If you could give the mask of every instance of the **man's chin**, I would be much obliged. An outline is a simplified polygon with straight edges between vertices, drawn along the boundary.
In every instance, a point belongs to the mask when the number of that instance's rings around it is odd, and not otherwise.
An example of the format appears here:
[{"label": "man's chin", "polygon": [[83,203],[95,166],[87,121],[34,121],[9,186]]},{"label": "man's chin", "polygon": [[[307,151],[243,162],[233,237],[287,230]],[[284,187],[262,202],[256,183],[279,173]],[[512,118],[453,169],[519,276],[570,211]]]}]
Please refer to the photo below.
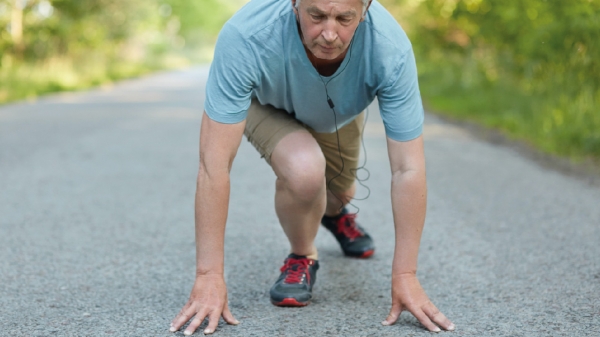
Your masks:
[{"label": "man's chin", "polygon": [[321,48],[317,48],[317,50],[312,51],[313,54],[316,58],[324,60],[333,60],[339,57],[341,54],[338,49],[333,50],[329,52],[330,51],[323,51],[319,49]]}]

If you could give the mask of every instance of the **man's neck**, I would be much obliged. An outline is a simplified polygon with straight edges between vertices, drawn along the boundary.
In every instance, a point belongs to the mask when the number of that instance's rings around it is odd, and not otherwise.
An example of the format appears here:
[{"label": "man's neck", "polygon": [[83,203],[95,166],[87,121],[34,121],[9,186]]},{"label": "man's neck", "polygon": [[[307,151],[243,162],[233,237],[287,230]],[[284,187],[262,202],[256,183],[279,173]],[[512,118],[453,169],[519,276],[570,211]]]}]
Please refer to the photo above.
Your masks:
[{"label": "man's neck", "polygon": [[304,46],[304,48],[311,63],[320,75],[325,76],[330,76],[335,73],[342,63],[347,53],[347,48],[341,55],[334,59],[330,60],[324,59],[320,59],[314,56],[312,52]]}]

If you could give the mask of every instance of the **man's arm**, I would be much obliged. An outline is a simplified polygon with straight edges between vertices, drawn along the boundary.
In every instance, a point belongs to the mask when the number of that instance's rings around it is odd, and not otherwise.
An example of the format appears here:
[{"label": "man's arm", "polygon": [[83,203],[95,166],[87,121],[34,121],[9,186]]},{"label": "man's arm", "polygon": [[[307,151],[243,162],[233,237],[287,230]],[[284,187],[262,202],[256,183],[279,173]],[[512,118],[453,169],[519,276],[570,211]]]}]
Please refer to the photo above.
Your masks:
[{"label": "man's arm", "polygon": [[200,163],[198,172],[195,205],[196,261],[197,261],[196,278],[189,300],[171,324],[171,331],[176,331],[184,324],[194,316],[184,334],[191,335],[207,316],[210,322],[203,333],[214,333],[221,315],[228,324],[239,324],[230,312],[227,303],[227,293],[224,277],[224,238],[230,192],[230,178],[229,174],[243,134],[245,122],[234,124],[221,124],[210,119],[204,111],[200,134]]},{"label": "man's arm", "polygon": [[424,225],[426,209],[427,193],[423,140],[422,135],[412,141],[403,142],[387,139],[388,152],[392,173],[392,186],[391,190],[392,206],[395,228],[395,249],[392,270],[392,308],[387,318],[381,324],[388,325],[395,323],[402,311],[408,310],[430,331],[440,331],[438,326],[446,330],[454,330],[454,326],[435,306],[429,299],[416,277],[418,254],[422,232]]}]

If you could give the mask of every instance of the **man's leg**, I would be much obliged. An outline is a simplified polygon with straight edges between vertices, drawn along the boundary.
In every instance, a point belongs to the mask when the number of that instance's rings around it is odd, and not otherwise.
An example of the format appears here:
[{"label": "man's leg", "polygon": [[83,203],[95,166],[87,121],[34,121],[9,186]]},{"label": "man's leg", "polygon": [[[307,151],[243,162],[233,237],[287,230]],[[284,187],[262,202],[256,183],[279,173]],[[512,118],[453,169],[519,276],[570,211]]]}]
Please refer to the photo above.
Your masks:
[{"label": "man's leg", "polygon": [[271,289],[270,294],[272,303],[279,306],[303,306],[308,304],[312,298],[312,288],[316,280],[316,273],[319,268],[317,250],[314,244],[320,221],[326,207],[325,172],[325,159],[317,143],[309,132],[303,130],[288,134],[278,142],[271,156],[271,165],[277,177],[276,185],[275,202],[276,211],[281,225],[290,243],[291,253],[284,262],[280,276]]},{"label": "man's leg", "polygon": [[276,212],[285,233],[290,243],[292,253],[285,259],[280,276],[270,290],[271,303],[280,306],[303,306],[308,304],[312,297],[312,288],[316,280],[316,273],[319,267],[314,240],[319,227],[319,223],[326,206],[325,171],[325,159],[317,142],[305,127],[284,111],[268,106],[260,105],[257,101],[253,101],[248,112],[245,133],[248,139],[272,167],[277,177],[275,199]]},{"label": "man's leg", "polygon": [[327,207],[326,212],[327,215],[335,215],[339,214],[341,209],[351,201],[354,196],[356,189],[355,182],[360,153],[361,141],[361,135],[364,123],[364,113],[360,113],[353,121],[339,129],[337,133],[319,133],[309,130],[319,145],[326,160]]},{"label": "man's leg", "polygon": [[325,159],[318,144],[308,131],[298,131],[289,134],[279,141],[271,156],[271,165],[277,177],[275,199],[276,212],[282,227],[291,245],[291,252],[298,255],[303,255],[313,259],[317,259],[317,251],[314,245],[314,240],[316,236],[321,218],[325,211],[326,202],[325,175]]},{"label": "man's leg", "polygon": [[345,206],[353,199],[356,189],[355,183],[361,144],[361,135],[365,116],[361,114],[354,121],[339,129],[337,133],[318,133],[311,131],[318,143],[326,159],[327,201],[326,211],[321,222],[337,239],[345,255],[355,257],[366,258],[372,256],[375,248],[372,239],[356,221],[356,214],[349,213]]},{"label": "man's leg", "polygon": [[332,217],[336,216],[340,214],[342,209],[352,200],[355,194],[356,188],[356,184],[351,184],[353,185],[349,189],[342,192],[334,192],[330,190],[327,190],[327,204],[325,214],[327,216]]}]

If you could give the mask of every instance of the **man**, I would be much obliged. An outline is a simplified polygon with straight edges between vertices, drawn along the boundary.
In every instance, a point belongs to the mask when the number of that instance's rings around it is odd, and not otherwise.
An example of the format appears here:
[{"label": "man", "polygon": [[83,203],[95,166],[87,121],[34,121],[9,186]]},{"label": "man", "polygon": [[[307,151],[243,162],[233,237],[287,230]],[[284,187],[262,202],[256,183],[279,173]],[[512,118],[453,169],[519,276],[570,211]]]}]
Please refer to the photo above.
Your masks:
[{"label": "man", "polygon": [[290,0],[253,0],[238,12],[224,27],[219,36],[206,90],[207,94],[200,136],[200,165],[197,184],[196,213],[197,275],[189,300],[171,324],[171,331],[175,331],[192,318],[184,334],[192,334],[206,317],[210,320],[204,333],[214,333],[221,315],[228,324],[239,324],[228,309],[226,287],[223,276],[224,234],[230,191],[229,171],[244,133],[273,169],[277,177],[275,201],[276,213],[291,246],[291,254],[286,258],[279,278],[270,290],[271,302],[281,306],[303,306],[309,303],[319,264],[314,241],[320,222],[334,233],[346,255],[368,258],[375,251],[372,240],[344,207],[354,196],[354,174],[357,164],[363,119],[360,114],[377,96],[386,130],[388,150],[392,171],[392,207],[396,232],[396,246],[392,270],[392,308],[383,325],[393,325],[403,310],[409,310],[429,331],[453,330],[454,326],[429,300],[416,277],[417,259],[426,206],[426,181],[422,135],[423,112],[416,76],[416,67],[410,43],[401,28],[381,5],[370,0]]}]

